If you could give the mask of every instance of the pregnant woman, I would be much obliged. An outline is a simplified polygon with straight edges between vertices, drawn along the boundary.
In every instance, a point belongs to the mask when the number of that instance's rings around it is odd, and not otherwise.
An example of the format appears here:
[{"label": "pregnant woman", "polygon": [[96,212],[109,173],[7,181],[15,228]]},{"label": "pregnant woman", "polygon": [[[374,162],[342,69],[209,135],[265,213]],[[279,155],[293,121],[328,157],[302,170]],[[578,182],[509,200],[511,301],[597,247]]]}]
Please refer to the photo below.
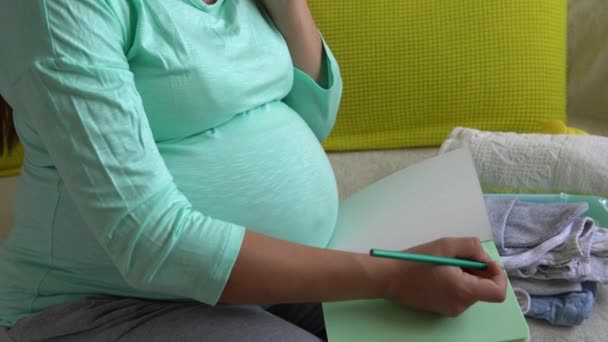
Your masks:
[{"label": "pregnant woman", "polygon": [[[382,297],[410,307],[455,316],[477,301],[503,301],[506,278],[495,262],[484,272],[472,274],[455,267],[420,265],[325,249],[336,223],[338,198],[334,173],[319,142],[327,137],[334,123],[342,92],[342,82],[336,60],[318,32],[305,0],[39,0],[0,2],[0,93],[3,97],[0,124],[0,151],[13,147],[18,139],[25,149],[25,160],[19,181],[13,229],[0,250],[0,340],[113,341],[224,341],[241,340],[313,341],[324,337],[324,324],[319,302]],[[417,252],[490,261],[477,240],[444,238],[412,249]]]}]

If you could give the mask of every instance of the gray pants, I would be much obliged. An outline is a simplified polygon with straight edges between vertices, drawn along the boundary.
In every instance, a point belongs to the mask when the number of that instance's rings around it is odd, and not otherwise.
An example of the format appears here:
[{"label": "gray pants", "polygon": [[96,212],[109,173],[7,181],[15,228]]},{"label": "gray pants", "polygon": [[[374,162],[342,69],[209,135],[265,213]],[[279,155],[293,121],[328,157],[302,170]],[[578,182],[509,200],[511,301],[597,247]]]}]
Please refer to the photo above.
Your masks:
[{"label": "gray pants", "polygon": [[266,310],[259,306],[249,305],[220,305],[213,307],[204,304],[192,302],[171,302],[109,297],[91,297],[50,309],[37,315],[19,320],[11,329],[0,328],[0,342],[43,341],[89,342],[132,341],[221,341],[278,341],[317,342],[324,337],[324,322],[320,304],[305,304],[277,305]]}]

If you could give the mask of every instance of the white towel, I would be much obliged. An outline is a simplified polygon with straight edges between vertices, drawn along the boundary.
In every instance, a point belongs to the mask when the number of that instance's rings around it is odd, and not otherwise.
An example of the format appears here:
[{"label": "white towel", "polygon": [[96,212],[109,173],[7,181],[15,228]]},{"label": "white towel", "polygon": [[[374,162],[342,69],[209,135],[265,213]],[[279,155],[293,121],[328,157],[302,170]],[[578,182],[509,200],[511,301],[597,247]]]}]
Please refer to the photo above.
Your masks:
[{"label": "white towel", "polygon": [[526,134],[489,132],[459,127],[454,129],[442,145],[439,153],[445,153],[463,147],[468,147],[472,154],[481,184],[485,192],[509,192],[564,193],[608,196],[608,137],[599,136]]}]

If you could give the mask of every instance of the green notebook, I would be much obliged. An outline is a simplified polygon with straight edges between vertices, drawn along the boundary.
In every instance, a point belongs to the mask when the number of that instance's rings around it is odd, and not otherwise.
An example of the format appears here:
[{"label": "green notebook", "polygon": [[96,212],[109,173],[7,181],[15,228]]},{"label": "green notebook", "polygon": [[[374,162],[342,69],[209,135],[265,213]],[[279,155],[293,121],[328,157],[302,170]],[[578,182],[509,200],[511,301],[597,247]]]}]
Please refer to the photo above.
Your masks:
[{"label": "green notebook", "polygon": [[[361,252],[367,252],[370,248],[403,249],[444,236],[478,236],[484,243],[484,247],[495,260],[500,260],[492,238],[484,201],[471,156],[466,150],[457,150],[420,163],[385,178],[356,193],[341,203],[337,227],[328,248]],[[529,329],[512,290],[509,286],[505,303],[477,303],[459,317],[451,318],[411,310],[384,300],[351,301],[323,304],[329,342],[390,341],[440,342],[444,341],[457,342],[528,341]]]}]

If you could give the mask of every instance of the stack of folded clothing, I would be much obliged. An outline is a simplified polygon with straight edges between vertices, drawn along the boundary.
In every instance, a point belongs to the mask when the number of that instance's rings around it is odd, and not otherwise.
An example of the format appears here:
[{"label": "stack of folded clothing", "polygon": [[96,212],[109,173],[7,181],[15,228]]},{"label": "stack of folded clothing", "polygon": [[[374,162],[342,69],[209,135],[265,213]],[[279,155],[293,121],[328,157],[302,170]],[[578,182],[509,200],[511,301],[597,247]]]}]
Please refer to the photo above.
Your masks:
[{"label": "stack of folded clothing", "polygon": [[499,198],[486,198],[486,203],[493,233],[493,238],[524,314],[529,317],[547,320],[551,324],[569,326],[581,324],[591,314],[595,300],[596,289],[599,284],[608,282],[608,230],[597,226],[592,218],[582,216],[588,209],[588,203],[565,203],[547,204],[523,202],[515,198]]}]

